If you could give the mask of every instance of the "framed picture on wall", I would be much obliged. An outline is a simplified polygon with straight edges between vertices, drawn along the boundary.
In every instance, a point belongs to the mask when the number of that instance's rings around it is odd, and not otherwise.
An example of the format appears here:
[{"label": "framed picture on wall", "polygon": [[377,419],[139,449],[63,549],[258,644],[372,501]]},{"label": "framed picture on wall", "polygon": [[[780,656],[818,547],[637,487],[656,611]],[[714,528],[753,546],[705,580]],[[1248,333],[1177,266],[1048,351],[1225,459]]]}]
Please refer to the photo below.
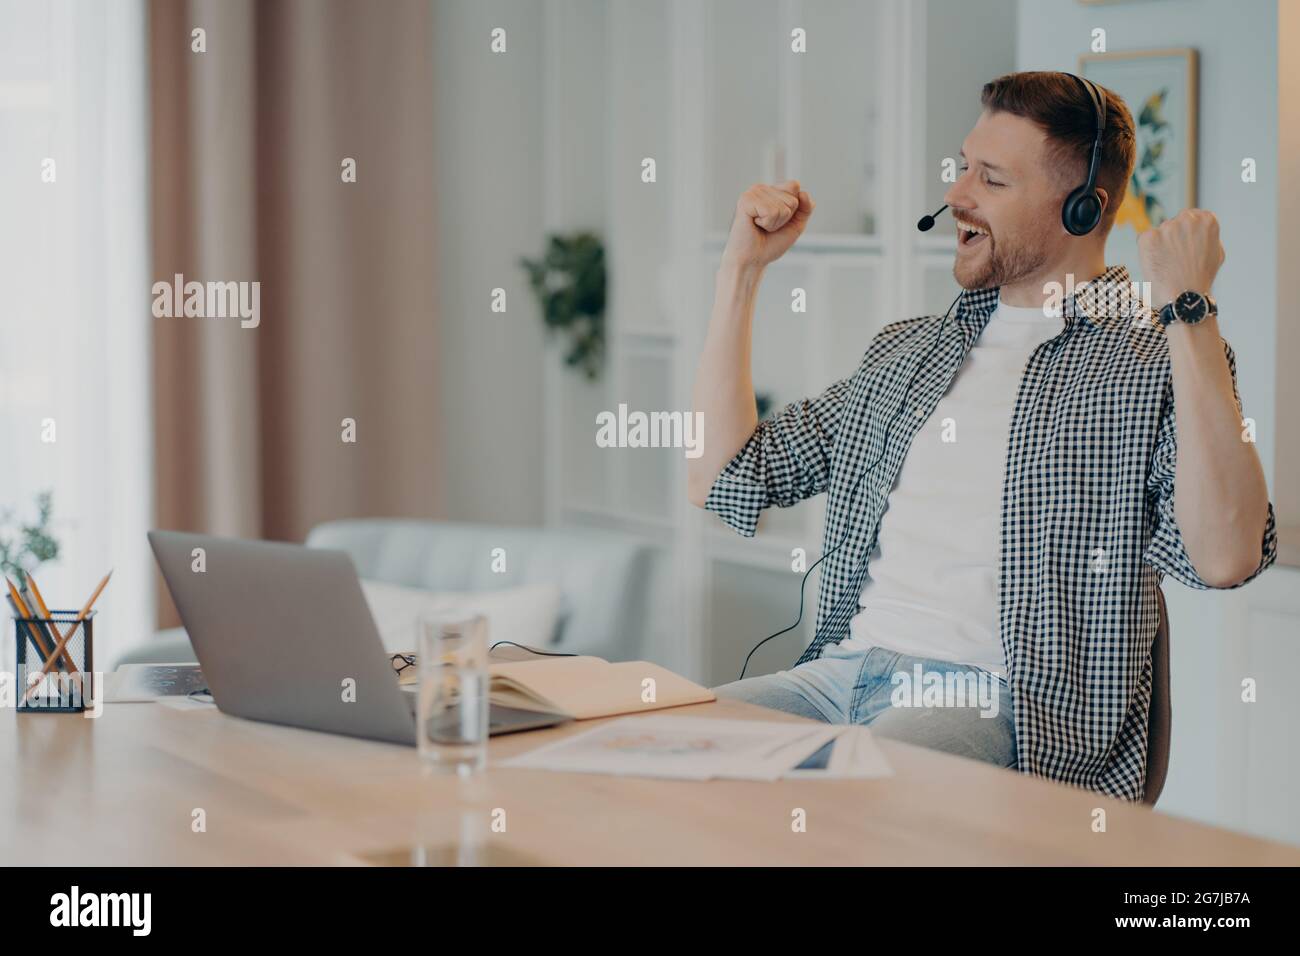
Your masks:
[{"label": "framed picture on wall", "polygon": [[1166,49],[1081,55],[1078,73],[1122,96],[1132,113],[1136,132],[1136,163],[1108,243],[1108,263],[1124,263],[1137,279],[1137,235],[1196,205],[1198,87],[1197,82],[1197,52],[1190,48]]}]

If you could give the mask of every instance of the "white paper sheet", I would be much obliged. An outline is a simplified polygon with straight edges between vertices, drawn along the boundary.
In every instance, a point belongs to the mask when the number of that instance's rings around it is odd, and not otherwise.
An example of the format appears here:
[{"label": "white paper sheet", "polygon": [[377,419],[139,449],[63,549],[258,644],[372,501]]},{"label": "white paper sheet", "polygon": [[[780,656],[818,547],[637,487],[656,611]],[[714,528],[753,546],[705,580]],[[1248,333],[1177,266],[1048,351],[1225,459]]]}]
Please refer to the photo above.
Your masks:
[{"label": "white paper sheet", "polygon": [[[790,776],[793,768],[846,731],[862,729],[843,726],[657,715],[618,719],[495,764],[500,767],[702,780],[717,778],[775,780]],[[797,775],[826,780],[838,774],[843,776],[884,775],[890,771],[872,742],[859,752],[854,734],[832,769],[799,771]]]},{"label": "white paper sheet", "polygon": [[840,732],[835,738],[830,758],[825,767],[802,769],[797,766],[783,774],[783,779],[866,779],[890,776],[894,773],[867,727],[857,726],[840,726]]}]

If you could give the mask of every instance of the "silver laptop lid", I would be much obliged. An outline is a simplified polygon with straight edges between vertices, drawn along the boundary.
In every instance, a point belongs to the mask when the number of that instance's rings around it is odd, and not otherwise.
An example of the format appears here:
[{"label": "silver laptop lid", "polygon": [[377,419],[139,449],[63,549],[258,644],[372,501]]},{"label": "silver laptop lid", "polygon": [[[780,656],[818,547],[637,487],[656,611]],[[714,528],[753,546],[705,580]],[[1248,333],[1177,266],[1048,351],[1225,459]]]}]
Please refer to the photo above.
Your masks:
[{"label": "silver laptop lid", "polygon": [[[411,745],[415,740],[413,715],[385,653],[350,557],[343,552],[283,543],[232,539],[170,531],[152,531],[147,535],[218,708],[239,717]],[[195,549],[203,549],[204,571],[194,571]]]}]

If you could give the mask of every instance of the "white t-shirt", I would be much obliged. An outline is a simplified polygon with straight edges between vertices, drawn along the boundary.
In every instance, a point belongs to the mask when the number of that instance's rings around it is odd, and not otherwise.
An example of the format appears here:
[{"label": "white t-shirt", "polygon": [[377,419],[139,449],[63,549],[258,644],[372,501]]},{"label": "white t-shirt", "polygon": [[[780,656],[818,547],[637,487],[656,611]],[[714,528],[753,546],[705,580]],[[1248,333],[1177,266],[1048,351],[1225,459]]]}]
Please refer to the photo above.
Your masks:
[{"label": "white t-shirt", "polygon": [[1005,676],[1005,662],[996,624],[1001,496],[1012,409],[1025,366],[1034,347],[1062,331],[1062,318],[1045,316],[1042,307],[1024,308],[999,304],[936,408],[914,437],[882,517],[865,584],[843,648],[880,646],[910,655],[972,665]]}]

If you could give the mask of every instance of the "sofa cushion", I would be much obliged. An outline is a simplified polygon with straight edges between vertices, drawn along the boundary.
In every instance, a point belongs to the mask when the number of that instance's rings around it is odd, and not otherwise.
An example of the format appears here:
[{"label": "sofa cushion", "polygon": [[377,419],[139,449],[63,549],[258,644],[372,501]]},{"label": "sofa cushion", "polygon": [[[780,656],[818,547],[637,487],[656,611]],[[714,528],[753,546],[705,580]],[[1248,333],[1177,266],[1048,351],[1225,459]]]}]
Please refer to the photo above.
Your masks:
[{"label": "sofa cushion", "polygon": [[557,585],[535,585],[484,592],[441,592],[393,585],[385,582],[362,579],[361,586],[387,653],[416,650],[416,621],[424,615],[481,613],[487,618],[489,644],[507,640],[531,646],[544,647],[554,643],[559,623],[560,590]]},{"label": "sofa cushion", "polygon": [[559,650],[599,656],[614,662],[642,658],[648,599],[649,550],[645,542],[628,534],[593,528],[531,528],[402,519],[353,519],[328,522],[316,527],[306,539],[310,546],[341,549],[349,553],[361,578],[433,591],[485,592],[536,584],[556,584],[561,592]]}]

